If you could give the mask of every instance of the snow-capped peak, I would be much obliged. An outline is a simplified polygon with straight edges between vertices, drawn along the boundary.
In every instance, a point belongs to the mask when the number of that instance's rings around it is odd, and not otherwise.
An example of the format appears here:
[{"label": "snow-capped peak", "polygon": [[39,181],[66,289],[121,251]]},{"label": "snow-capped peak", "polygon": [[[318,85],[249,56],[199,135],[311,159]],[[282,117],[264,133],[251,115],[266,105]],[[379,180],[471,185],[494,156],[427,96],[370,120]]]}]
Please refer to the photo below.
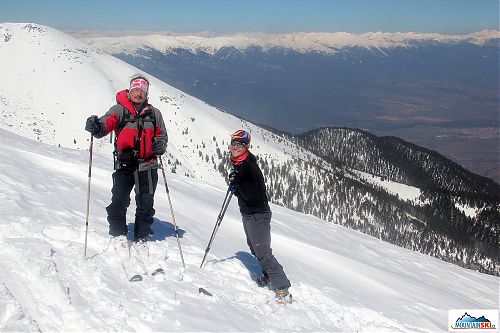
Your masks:
[{"label": "snow-capped peak", "polygon": [[83,34],[74,33],[83,41],[97,48],[103,49],[111,54],[124,53],[135,53],[138,49],[149,48],[164,52],[168,52],[175,49],[184,49],[194,53],[201,51],[212,55],[221,49],[230,47],[242,51],[252,47],[256,47],[266,50],[274,48],[284,48],[303,53],[308,52],[318,52],[326,54],[331,54],[343,48],[356,47],[371,49],[385,49],[399,47],[409,47],[421,43],[454,43],[465,42],[480,45],[484,44],[491,40],[500,38],[500,32],[492,30],[483,31],[464,35],[446,35],[435,33],[425,33],[409,32],[403,33],[369,32],[361,34],[342,32],[331,33],[325,32],[301,32],[284,34],[242,33],[223,35],[217,35],[204,33],[183,35],[169,33],[141,35],[87,37]]}]

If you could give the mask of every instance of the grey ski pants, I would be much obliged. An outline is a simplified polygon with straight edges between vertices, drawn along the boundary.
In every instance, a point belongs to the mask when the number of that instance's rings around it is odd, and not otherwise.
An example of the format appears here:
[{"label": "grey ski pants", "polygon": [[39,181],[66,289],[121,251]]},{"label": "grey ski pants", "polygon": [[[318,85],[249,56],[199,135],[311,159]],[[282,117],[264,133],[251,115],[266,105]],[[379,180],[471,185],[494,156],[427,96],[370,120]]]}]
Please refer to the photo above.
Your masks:
[{"label": "grey ski pants", "polygon": [[260,264],[263,272],[269,276],[271,287],[273,290],[290,287],[291,285],[282,267],[272,253],[271,244],[270,223],[272,215],[271,211],[268,212],[249,214],[242,213],[242,217],[243,225],[247,240],[248,245],[252,254],[256,257]]}]

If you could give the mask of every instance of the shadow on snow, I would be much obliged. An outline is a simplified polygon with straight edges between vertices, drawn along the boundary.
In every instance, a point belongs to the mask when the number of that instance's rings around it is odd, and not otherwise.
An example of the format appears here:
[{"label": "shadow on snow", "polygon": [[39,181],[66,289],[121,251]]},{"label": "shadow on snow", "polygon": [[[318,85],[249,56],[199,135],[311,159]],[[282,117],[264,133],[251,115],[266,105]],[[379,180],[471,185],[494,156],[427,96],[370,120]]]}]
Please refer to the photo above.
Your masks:
[{"label": "shadow on snow", "polygon": [[[149,239],[151,241],[160,241],[164,240],[169,237],[176,237],[174,226],[172,223],[154,218],[154,221],[150,228],[155,232]],[[177,231],[180,239],[182,238],[186,231],[177,226]],[[133,234],[134,227],[134,223],[130,223],[128,226],[129,230],[129,234]]]}]

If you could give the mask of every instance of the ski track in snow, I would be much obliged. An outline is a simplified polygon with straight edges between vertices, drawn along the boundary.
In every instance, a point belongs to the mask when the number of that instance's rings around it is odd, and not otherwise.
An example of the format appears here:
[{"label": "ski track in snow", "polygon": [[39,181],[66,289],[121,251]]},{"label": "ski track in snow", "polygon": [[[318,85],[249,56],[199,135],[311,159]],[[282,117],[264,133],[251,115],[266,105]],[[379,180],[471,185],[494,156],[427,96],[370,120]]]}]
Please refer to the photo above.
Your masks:
[{"label": "ski track in snow", "polygon": [[[79,231],[69,226],[42,228],[33,228],[33,224],[41,221],[20,217],[18,223],[11,223],[16,229],[3,238],[3,245],[0,254],[2,266],[11,274],[5,280],[14,295],[23,294],[19,302],[26,305],[25,311],[36,320],[41,331],[57,331],[62,328],[66,331],[93,330],[127,331],[176,330],[185,322],[191,322],[189,330],[206,330],[202,322],[192,323],[193,318],[182,318],[183,307],[195,307],[201,309],[201,314],[211,317],[217,312],[217,304],[234,307],[236,311],[229,318],[224,316],[219,319],[226,324],[220,330],[232,330],[238,326],[239,321],[274,322],[276,327],[254,327],[258,330],[304,330],[319,331],[358,330],[363,326],[379,330],[398,328],[398,324],[366,309],[344,309],[333,301],[326,293],[307,285],[298,284],[293,290],[296,301],[285,308],[272,303],[272,291],[257,287],[249,275],[248,269],[236,258],[209,261],[204,269],[199,269],[195,266],[203,253],[198,248],[184,247],[185,256],[189,263],[187,272],[181,270],[180,256],[168,257],[166,241],[152,242],[150,246],[150,258],[145,260],[149,268],[159,262],[166,272],[166,276],[146,276],[145,281],[133,283],[128,282],[123,275],[117,259],[113,257],[107,237],[99,237],[89,252],[96,252],[87,261],[82,260],[81,243],[75,241],[74,237]],[[205,287],[215,295],[211,297],[198,294],[197,287]],[[25,235],[20,239],[14,234]]]},{"label": "ski track in snow", "polygon": [[[73,238],[80,231],[68,226],[42,228],[41,221],[20,217],[18,223],[10,223],[16,230],[3,237],[3,245],[0,254],[2,266],[9,273],[7,278],[3,276],[13,295],[23,294],[19,302],[26,305],[25,311],[36,320],[41,331],[57,331],[62,328],[66,331],[93,330],[127,331],[176,330],[184,323],[190,322],[189,330],[206,330],[202,322],[192,323],[193,318],[182,318],[183,307],[197,307],[210,318],[217,312],[217,304],[234,307],[235,311],[230,318],[224,316],[219,319],[226,324],[220,330],[233,330],[240,321],[275,322],[275,327],[254,327],[258,330],[306,330],[317,331],[358,330],[363,326],[379,330],[398,328],[398,324],[366,309],[343,309],[324,293],[310,286],[299,284],[294,289],[296,302],[285,307],[272,304],[272,291],[257,287],[249,275],[248,269],[236,258],[209,261],[203,270],[195,267],[202,254],[200,249],[184,247],[185,256],[188,261],[188,271],[180,271],[180,258],[176,255],[168,256],[166,241],[151,242],[150,247],[150,258],[144,259],[149,267],[159,262],[166,272],[166,276],[146,276],[145,281],[133,283],[128,282],[123,275],[117,259],[113,257],[108,238],[103,236],[94,242],[89,252],[96,252],[87,261],[82,259],[82,245]],[[213,298],[198,294],[197,289],[202,286],[214,293]],[[15,238],[15,234],[24,236]],[[37,222],[40,227],[34,227]]]}]

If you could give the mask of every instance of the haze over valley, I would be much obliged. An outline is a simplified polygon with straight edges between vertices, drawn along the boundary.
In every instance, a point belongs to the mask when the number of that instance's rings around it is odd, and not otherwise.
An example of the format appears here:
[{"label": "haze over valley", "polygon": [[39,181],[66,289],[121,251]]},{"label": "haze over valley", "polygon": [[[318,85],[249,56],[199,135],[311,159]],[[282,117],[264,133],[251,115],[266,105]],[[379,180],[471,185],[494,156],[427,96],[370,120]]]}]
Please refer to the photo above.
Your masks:
[{"label": "haze over valley", "polygon": [[90,37],[72,32],[87,43],[110,53],[215,106],[245,119],[286,132],[299,133],[316,128],[328,126],[361,128],[378,135],[394,135],[439,152],[475,172],[500,182],[499,86],[499,35],[497,31],[487,30],[467,35],[447,35],[423,33],[373,33],[359,34],[337,33],[301,33],[277,35],[257,34],[211,35],[184,35],[180,34],[136,36]]}]

